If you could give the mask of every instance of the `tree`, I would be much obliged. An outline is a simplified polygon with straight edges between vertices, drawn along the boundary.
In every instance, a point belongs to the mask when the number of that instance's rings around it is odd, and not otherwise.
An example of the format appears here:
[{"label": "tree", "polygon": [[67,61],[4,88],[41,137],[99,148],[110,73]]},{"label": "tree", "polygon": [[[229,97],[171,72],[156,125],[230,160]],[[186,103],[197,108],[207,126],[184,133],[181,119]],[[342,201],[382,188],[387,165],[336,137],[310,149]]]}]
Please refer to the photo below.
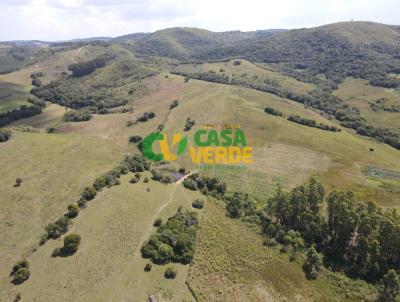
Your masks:
[{"label": "tree", "polygon": [[175,279],[175,278],[177,274],[177,270],[173,267],[168,267],[165,272],[164,275],[166,279]]},{"label": "tree", "polygon": [[26,267],[24,267],[17,270],[14,275],[13,282],[15,284],[20,284],[27,280],[30,276],[30,272],[28,268]]},{"label": "tree", "polygon": [[18,187],[21,186],[22,182],[23,182],[21,178],[17,178],[15,183],[14,187]]},{"label": "tree", "polygon": [[68,208],[68,212],[67,215],[69,218],[73,218],[77,216],[79,212],[79,207],[75,204],[69,204],[67,210]]},{"label": "tree", "polygon": [[96,194],[97,193],[95,188],[93,187],[86,187],[82,193],[82,197],[86,200],[89,201],[95,198]]},{"label": "tree", "polygon": [[75,253],[78,249],[81,241],[81,237],[79,235],[75,234],[71,234],[64,237],[64,245],[61,250],[62,253],[66,255],[71,255]]},{"label": "tree", "polygon": [[152,268],[152,264],[151,263],[147,263],[144,268],[145,273],[146,272],[150,272]]},{"label": "tree", "polygon": [[[3,142],[8,141],[11,136],[11,131],[8,129],[0,129],[0,143]],[[0,127],[2,126],[0,121]]]},{"label": "tree", "polygon": [[196,199],[196,200],[192,202],[192,206],[193,208],[202,209],[204,206],[204,201],[200,199]]},{"label": "tree", "polygon": [[399,278],[395,270],[392,269],[388,271],[388,272],[384,277],[382,281],[382,286],[380,292],[380,301],[391,302],[397,301],[396,300],[396,298],[400,292],[400,283]]},{"label": "tree", "polygon": [[12,275],[16,273],[19,269],[24,268],[28,268],[29,270],[29,263],[27,259],[23,259],[19,261],[14,265],[11,273]]},{"label": "tree", "polygon": [[154,221],[153,226],[156,227],[160,227],[162,223],[162,219],[160,218],[158,218]]},{"label": "tree", "polygon": [[176,99],[170,104],[169,109],[172,109],[178,106],[179,104],[178,100]]},{"label": "tree", "polygon": [[316,279],[318,274],[318,271],[320,271],[322,264],[320,257],[320,256],[312,246],[308,251],[307,253],[307,257],[303,265],[303,270],[305,273],[307,278],[310,279]]}]

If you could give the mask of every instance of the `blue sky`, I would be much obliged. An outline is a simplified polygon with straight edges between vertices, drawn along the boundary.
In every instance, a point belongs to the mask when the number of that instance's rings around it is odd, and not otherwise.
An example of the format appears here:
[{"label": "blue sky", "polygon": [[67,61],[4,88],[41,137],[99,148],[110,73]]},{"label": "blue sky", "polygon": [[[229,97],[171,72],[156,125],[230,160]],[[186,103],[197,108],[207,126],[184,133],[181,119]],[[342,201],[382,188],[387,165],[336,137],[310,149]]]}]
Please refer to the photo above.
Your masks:
[{"label": "blue sky", "polygon": [[246,31],[250,30],[276,28],[290,28],[311,27],[341,21],[358,20],[379,22],[389,24],[400,24],[400,12],[398,0],[272,0],[248,0],[244,1],[226,0],[79,0],[0,0],[0,40],[38,39],[52,41],[97,36],[116,36],[136,32],[150,32],[167,27],[184,26],[199,27],[215,31],[238,30]]}]

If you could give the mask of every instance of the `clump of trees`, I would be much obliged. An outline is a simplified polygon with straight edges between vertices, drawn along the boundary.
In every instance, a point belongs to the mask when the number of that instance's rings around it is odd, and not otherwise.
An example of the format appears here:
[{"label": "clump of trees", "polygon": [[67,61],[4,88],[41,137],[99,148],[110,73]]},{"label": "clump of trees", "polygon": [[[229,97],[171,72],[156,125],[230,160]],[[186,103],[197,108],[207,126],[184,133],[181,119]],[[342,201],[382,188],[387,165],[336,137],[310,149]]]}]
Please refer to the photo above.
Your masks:
[{"label": "clump of trees", "polygon": [[91,119],[92,117],[92,115],[90,111],[86,110],[70,110],[65,113],[63,118],[65,122],[76,122],[87,121]]},{"label": "clump of trees", "polygon": [[134,135],[129,137],[129,142],[132,143],[140,143],[138,142],[142,141],[142,137],[138,135]]},{"label": "clump of trees", "polygon": [[21,105],[18,109],[13,109],[13,110],[2,113],[0,113],[0,127],[2,127],[16,120],[33,116],[41,113],[43,109],[39,106],[34,105],[30,106],[25,105]]},{"label": "clump of trees", "polygon": [[185,76],[185,82],[188,82],[190,78],[194,78],[195,79],[200,80],[217,83],[227,84],[231,83],[230,82],[229,76],[226,76],[222,74],[217,73],[213,71],[201,72],[192,73],[181,71],[174,71],[173,73],[178,75]]},{"label": "clump of trees", "polygon": [[42,82],[41,81],[39,78],[39,77],[43,77],[45,75],[41,72],[34,72],[36,73],[32,73],[30,77],[31,77],[32,81],[32,85],[37,87],[41,87],[42,86]]},{"label": "clump of trees", "polygon": [[208,194],[217,198],[221,198],[225,193],[227,189],[226,184],[222,182],[217,178],[213,177],[208,177],[202,176],[198,173],[194,173],[185,179],[183,182],[184,187],[191,190],[200,190],[203,194],[208,195]]},{"label": "clump of trees", "polygon": [[177,212],[165,222],[160,225],[155,233],[151,235],[150,239],[143,244],[141,248],[141,253],[144,258],[150,258],[155,264],[165,264],[171,262],[178,262],[183,264],[187,264],[191,262],[194,254],[196,236],[198,225],[198,219],[196,213],[188,211],[183,211],[180,207]]},{"label": "clump of trees", "polygon": [[81,77],[89,74],[93,72],[98,68],[104,67],[108,61],[112,60],[116,56],[114,56],[110,54],[105,54],[94,59],[86,61],[75,63],[68,66],[68,70],[72,71],[72,76],[75,77]]},{"label": "clump of trees", "polygon": [[184,131],[189,131],[195,124],[195,120],[193,120],[189,117],[188,117],[185,123]]},{"label": "clump of trees", "polygon": [[[281,243],[286,234],[290,231],[298,232],[307,247],[315,247],[316,251],[323,255],[325,265],[331,268],[340,269],[352,277],[360,278],[370,282],[375,282],[381,279],[392,269],[399,269],[400,264],[396,259],[400,244],[397,239],[400,235],[400,216],[394,211],[384,211],[371,202],[364,203],[356,202],[351,192],[332,191],[327,198],[327,221],[324,217],[320,208],[325,199],[325,191],[322,185],[312,177],[306,184],[296,187],[289,193],[284,193],[279,189],[273,197],[269,200],[267,205],[260,215],[264,233],[270,238],[274,238]],[[315,252],[310,250],[304,268],[311,277],[316,275],[312,271],[318,271],[319,262],[316,258]]]},{"label": "clump of trees", "polygon": [[11,274],[13,277],[13,283],[16,284],[20,284],[24,282],[29,279],[30,275],[29,267],[29,263],[27,259],[25,259],[18,261],[13,267],[11,273]]},{"label": "clump of trees", "polygon": [[156,181],[159,181],[165,184],[168,184],[173,182],[173,178],[168,174],[170,173],[166,171],[156,170],[158,169],[154,169],[151,171],[152,177],[152,179]]},{"label": "clump of trees", "polygon": [[264,111],[265,111],[265,113],[277,116],[283,116],[283,113],[282,112],[271,107],[266,107]]},{"label": "clump of trees", "polygon": [[3,142],[4,142],[8,141],[11,137],[12,133],[11,130],[7,129],[0,129],[0,143]]},{"label": "clump of trees", "polygon": [[41,243],[42,244],[49,239],[56,239],[67,232],[70,222],[70,218],[66,216],[62,216],[57,220],[53,223],[50,223],[46,226],[45,231],[46,229],[46,233],[43,238],[42,236]]},{"label": "clump of trees", "polygon": [[141,122],[145,122],[155,117],[155,113],[153,112],[144,112],[146,113],[142,113],[144,114],[137,119],[137,120]]},{"label": "clump of trees", "polygon": [[341,129],[335,126],[331,126],[321,123],[317,124],[315,120],[314,120],[303,118],[297,115],[290,115],[287,119],[290,121],[300,124],[305,125],[309,127],[314,127],[322,130],[335,132],[339,132],[342,130]]}]

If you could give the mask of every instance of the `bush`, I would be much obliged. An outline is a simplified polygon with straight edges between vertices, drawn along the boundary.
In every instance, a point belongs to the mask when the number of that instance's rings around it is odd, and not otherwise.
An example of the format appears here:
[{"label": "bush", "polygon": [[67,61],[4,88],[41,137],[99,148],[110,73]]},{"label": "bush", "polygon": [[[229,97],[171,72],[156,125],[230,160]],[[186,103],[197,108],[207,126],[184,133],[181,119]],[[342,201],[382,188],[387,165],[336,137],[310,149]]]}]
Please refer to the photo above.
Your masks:
[{"label": "bush", "polygon": [[282,112],[270,107],[266,107],[264,111],[266,112],[264,113],[266,113],[277,116],[283,116],[283,113]]},{"label": "bush", "polygon": [[30,272],[28,268],[26,267],[24,267],[17,270],[14,275],[13,282],[15,284],[20,284],[29,279],[30,275]]},{"label": "bush", "polygon": [[82,193],[82,198],[83,198],[88,201],[89,201],[95,198],[96,194],[97,193],[95,188],[93,187],[86,187]]},{"label": "bush", "polygon": [[128,122],[127,120],[126,127],[130,127],[135,124],[134,123],[134,122],[130,120]]},{"label": "bush", "polygon": [[189,131],[195,124],[195,120],[191,120],[191,119],[189,116],[186,121],[184,131]]},{"label": "bush", "polygon": [[239,60],[235,60],[234,62],[233,60],[233,65],[236,66],[237,66],[241,65],[241,61]]},{"label": "bush", "polygon": [[170,104],[169,109],[172,109],[178,106],[179,104],[178,100],[176,99]]},{"label": "bush", "polygon": [[0,143],[3,142],[5,142],[9,140],[10,138],[12,133],[11,132],[9,129],[0,129]]},{"label": "bush", "polygon": [[175,279],[177,274],[177,270],[173,267],[168,267],[165,272],[164,275],[166,279]]},{"label": "bush", "polygon": [[308,279],[316,279],[319,271],[320,271],[322,264],[322,260],[321,262],[320,256],[315,250],[313,247],[309,249],[307,253],[307,257],[303,265],[303,271],[304,271],[307,278]]},{"label": "bush", "polygon": [[142,137],[138,135],[133,135],[135,136],[130,136],[129,138],[129,142],[132,143],[139,143],[142,139]]},{"label": "bush", "polygon": [[153,112],[145,112],[143,115],[138,118],[138,121],[143,122],[145,122],[155,117],[155,113]]},{"label": "bush", "polygon": [[69,218],[65,216],[60,217],[55,223],[49,223],[46,227],[47,238],[55,239],[59,238],[62,234],[64,234],[68,231],[68,227],[70,222]]},{"label": "bush", "polygon": [[204,206],[204,201],[199,199],[196,199],[196,200],[192,202],[192,206],[193,208],[202,209]]},{"label": "bush", "polygon": [[75,204],[71,204],[67,206],[68,211],[67,216],[70,218],[76,218],[74,217],[78,216],[79,211],[79,207]]},{"label": "bush", "polygon": [[147,263],[144,268],[145,273],[146,272],[150,272],[152,268],[152,264],[151,263]]},{"label": "bush", "polygon": [[71,234],[64,237],[64,245],[61,250],[62,253],[66,255],[71,255],[75,253],[78,249],[81,241],[81,237],[79,235],[75,234]]},{"label": "bush", "polygon": [[149,178],[145,177],[143,180],[144,183],[148,183],[149,182]]},{"label": "bush", "polygon": [[156,227],[160,227],[162,223],[162,219],[160,218],[158,218],[154,221],[153,226]]},{"label": "bush", "polygon": [[92,118],[92,114],[87,110],[69,110],[64,114],[64,118],[63,118],[65,122],[76,122],[87,121],[91,119]]},{"label": "bush", "polygon": [[21,186],[22,182],[23,182],[21,178],[17,178],[15,182],[14,187],[17,187]]},{"label": "bush", "polygon": [[131,183],[135,183],[139,182],[139,179],[135,177],[131,177],[133,178],[130,178],[129,182]]},{"label": "bush", "polygon": [[29,263],[27,259],[24,259],[19,261],[13,266],[12,270],[11,275],[14,275],[19,269],[24,268],[28,268],[29,270]]}]

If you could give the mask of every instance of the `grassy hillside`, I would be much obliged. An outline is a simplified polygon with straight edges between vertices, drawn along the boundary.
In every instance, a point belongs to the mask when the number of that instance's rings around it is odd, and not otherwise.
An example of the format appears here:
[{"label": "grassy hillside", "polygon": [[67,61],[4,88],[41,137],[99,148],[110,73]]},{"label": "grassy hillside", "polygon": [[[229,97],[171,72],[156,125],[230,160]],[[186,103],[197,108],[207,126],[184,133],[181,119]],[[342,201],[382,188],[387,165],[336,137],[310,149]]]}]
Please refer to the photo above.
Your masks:
[{"label": "grassy hillside", "polygon": [[[125,36],[115,42],[74,43],[50,47],[53,51],[47,58],[14,72],[0,76],[0,112],[27,100],[32,72],[43,72],[43,87],[35,91],[49,102],[41,114],[8,124],[13,133],[9,140],[0,144],[0,163],[3,172],[0,180],[1,232],[2,237],[0,275],[0,300],[12,301],[19,292],[24,301],[144,301],[152,294],[160,301],[372,301],[378,295],[375,286],[323,269],[317,280],[307,280],[302,270],[304,250],[291,262],[288,253],[280,253],[280,246],[265,247],[259,225],[227,217],[224,202],[184,188],[181,183],[164,184],[150,179],[150,171],[142,172],[140,182],[131,183],[132,172],[121,176],[119,184],[102,190],[73,221],[67,234],[76,233],[83,237],[78,252],[68,257],[52,257],[52,252],[63,245],[63,237],[38,245],[45,226],[64,214],[68,204],[77,202],[84,187],[91,185],[96,178],[117,166],[125,155],[138,152],[137,144],[128,142],[132,135],[144,137],[161,126],[168,135],[178,132],[188,135],[192,146],[194,133],[203,124],[240,125],[253,151],[253,162],[242,169],[195,166],[186,153],[170,166],[198,170],[202,176],[217,176],[227,184],[228,190],[246,192],[261,210],[279,185],[285,191],[302,183],[311,176],[316,176],[329,192],[335,189],[353,191],[357,200],[372,201],[387,209],[400,209],[399,151],[377,140],[356,134],[354,130],[342,127],[332,113],[309,103],[289,99],[289,95],[317,95],[314,100],[321,106],[333,104],[324,101],[338,84],[332,94],[340,97],[348,107],[339,107],[352,113],[351,106],[357,108],[368,124],[399,129],[399,113],[386,110],[400,105],[397,89],[373,86],[367,82],[378,74],[396,78],[396,71],[388,69],[397,66],[397,28],[379,24],[354,22],[335,24],[319,28],[272,32],[238,32],[218,33],[192,28],[175,28],[139,36]],[[192,209],[191,202],[198,198],[206,200],[204,209],[195,211],[200,215],[194,260],[190,265],[172,264],[179,272],[175,280],[164,279],[165,265],[154,265],[149,273],[143,268],[150,261],[141,256],[140,247],[156,230],[153,224],[156,218],[168,219],[180,207]],[[31,276],[22,285],[12,285],[9,273],[14,263],[24,257],[29,258]],[[94,116],[85,122],[65,122],[62,117],[70,108],[90,110]],[[230,77],[226,83],[198,80],[168,73],[178,71],[210,74],[224,79]],[[290,115],[340,128],[340,132],[328,131],[287,120]],[[245,83],[262,83],[275,88],[273,95]],[[281,111],[281,117],[265,113],[266,106]],[[147,112],[154,112],[154,118],[141,122],[137,120]],[[188,118],[196,121],[192,129],[183,132]],[[92,62],[105,56],[107,60],[94,68]],[[197,64],[179,64],[177,60],[196,60]],[[76,63],[78,72],[71,73],[67,66]],[[164,58],[152,60],[151,56],[174,58],[174,64]],[[14,186],[17,178],[22,178],[22,186]],[[228,58],[222,62],[197,62]],[[170,109],[170,103],[178,100],[177,107]],[[321,212],[325,215],[327,205],[323,203]],[[366,79],[353,79],[349,75],[359,76]],[[351,71],[354,64],[360,69]]]},{"label": "grassy hillside", "polygon": [[[122,157],[122,149],[104,139],[89,138],[82,140],[79,136],[73,135],[48,134],[28,131],[13,130],[13,135],[11,140],[0,145],[2,172],[0,183],[1,190],[0,203],[2,207],[0,228],[3,235],[0,251],[1,257],[4,261],[0,267],[2,292],[1,299],[12,300],[15,289],[7,276],[10,271],[10,264],[23,257],[28,257],[37,246],[45,225],[65,212],[67,205],[77,200],[83,188],[91,183],[95,177],[111,167]],[[20,187],[14,187],[15,181],[19,177],[24,181]]]},{"label": "grassy hillside", "polygon": [[9,111],[14,109],[18,109],[22,105],[31,105],[27,100],[29,96],[29,93],[31,86],[29,85],[24,86],[6,82],[0,82],[0,113]]},{"label": "grassy hillside", "polygon": [[341,98],[348,104],[359,109],[362,115],[373,125],[377,126],[392,127],[390,128],[400,129],[400,91],[392,89],[387,89],[380,87],[376,87],[369,85],[367,81],[349,78],[344,81],[334,93]]}]

